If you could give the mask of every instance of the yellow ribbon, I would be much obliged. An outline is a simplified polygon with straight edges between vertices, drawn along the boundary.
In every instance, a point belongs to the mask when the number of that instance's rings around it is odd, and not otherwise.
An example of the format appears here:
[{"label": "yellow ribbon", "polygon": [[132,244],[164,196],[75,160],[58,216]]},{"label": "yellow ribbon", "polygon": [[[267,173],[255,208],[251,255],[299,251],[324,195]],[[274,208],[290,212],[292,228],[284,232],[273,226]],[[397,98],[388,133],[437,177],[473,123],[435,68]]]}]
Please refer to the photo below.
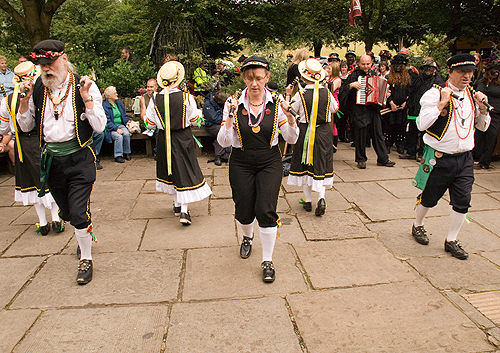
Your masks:
[{"label": "yellow ribbon", "polygon": [[14,129],[16,142],[18,150],[19,159],[22,164],[23,160],[23,156],[19,137],[18,132],[16,116],[16,105],[18,97],[19,89],[19,83],[16,82],[12,96],[12,100],[10,106],[9,106],[7,98],[6,99],[7,106],[9,110],[9,112],[13,120]]},{"label": "yellow ribbon", "polygon": [[169,92],[168,87],[165,88],[164,101],[164,105],[165,127],[166,150],[167,164],[167,168],[168,176],[172,174],[171,151],[171,141],[170,120],[169,97]]},{"label": "yellow ribbon", "polygon": [[309,139],[307,159],[306,164],[313,165],[313,156],[314,148],[315,134],[317,117],[319,100],[319,83],[317,80],[315,83],[313,95],[313,100],[311,116],[310,121],[310,128]]}]

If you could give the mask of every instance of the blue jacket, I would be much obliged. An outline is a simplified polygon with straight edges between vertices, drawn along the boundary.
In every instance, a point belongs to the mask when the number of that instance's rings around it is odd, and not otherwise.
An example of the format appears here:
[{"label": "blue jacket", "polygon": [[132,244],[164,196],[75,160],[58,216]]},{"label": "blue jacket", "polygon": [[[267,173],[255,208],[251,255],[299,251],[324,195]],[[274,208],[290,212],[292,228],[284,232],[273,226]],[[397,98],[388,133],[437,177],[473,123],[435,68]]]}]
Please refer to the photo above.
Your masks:
[{"label": "blue jacket", "polygon": [[210,126],[215,124],[220,125],[222,121],[224,105],[219,105],[214,99],[215,91],[206,94],[203,109],[203,116],[205,120],[205,126],[209,127]]},{"label": "blue jacket", "polygon": [[[110,143],[112,142],[111,131],[117,131],[118,127],[114,122],[113,110],[111,105],[109,101],[105,100],[102,104],[105,114],[107,118],[106,131],[106,142]],[[116,100],[115,102],[120,112],[122,120],[122,124],[126,126],[130,118],[127,114],[125,108],[123,104],[120,100]]]}]

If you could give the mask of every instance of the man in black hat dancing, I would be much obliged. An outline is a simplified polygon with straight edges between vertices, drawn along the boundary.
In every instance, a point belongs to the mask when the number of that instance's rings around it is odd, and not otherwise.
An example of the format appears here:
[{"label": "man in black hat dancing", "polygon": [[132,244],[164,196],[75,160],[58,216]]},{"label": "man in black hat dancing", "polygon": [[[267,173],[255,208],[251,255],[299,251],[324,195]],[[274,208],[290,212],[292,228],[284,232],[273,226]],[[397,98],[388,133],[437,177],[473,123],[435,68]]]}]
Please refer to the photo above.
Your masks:
[{"label": "man in black hat dancing", "polygon": [[70,221],[75,228],[75,233],[81,254],[76,282],[82,285],[91,281],[93,272],[91,245],[93,238],[90,208],[90,196],[96,176],[96,160],[92,145],[92,131],[103,132],[106,122],[106,118],[102,105],[102,99],[98,87],[89,77],[76,75],[64,51],[65,43],[55,40],[44,40],[36,44],[31,55],[32,60],[41,67],[41,75],[34,85],[31,81],[21,82],[20,89],[26,92],[25,98],[21,98],[17,118],[22,131],[30,131],[35,125],[40,134],[40,141],[43,153],[42,158],[42,182],[46,182],[60,210],[60,217],[65,221]]},{"label": "man in black hat dancing", "polygon": [[421,108],[417,123],[419,130],[427,132],[423,138],[425,144],[423,162],[413,184],[424,190],[418,198],[419,203],[416,208],[416,219],[412,227],[412,235],[418,243],[425,245],[429,243],[424,226],[424,219],[429,209],[435,206],[444,193],[449,190],[451,208],[450,225],[444,248],[446,252],[450,252],[452,256],[464,260],[469,257],[457,239],[459,231],[466,217],[470,204],[472,187],[474,180],[472,150],[474,146],[474,128],[485,132],[491,122],[487,107],[482,103],[488,100],[484,93],[471,91],[468,87],[475,70],[474,57],[469,54],[458,54],[451,57],[447,62],[449,77],[445,87],[441,89],[434,87],[428,90],[420,100]]}]

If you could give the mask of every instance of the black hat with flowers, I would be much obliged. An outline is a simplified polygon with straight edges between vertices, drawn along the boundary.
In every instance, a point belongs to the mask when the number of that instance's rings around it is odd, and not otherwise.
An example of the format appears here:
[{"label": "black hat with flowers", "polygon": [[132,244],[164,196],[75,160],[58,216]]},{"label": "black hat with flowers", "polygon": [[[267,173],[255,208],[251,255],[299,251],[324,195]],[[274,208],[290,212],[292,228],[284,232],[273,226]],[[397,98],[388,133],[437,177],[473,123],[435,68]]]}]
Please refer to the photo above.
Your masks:
[{"label": "black hat with flowers", "polygon": [[268,60],[263,57],[255,56],[251,56],[247,58],[246,58],[241,67],[242,72],[243,71],[249,68],[260,68],[258,67],[265,68],[266,70],[270,70],[270,65],[268,61]]},{"label": "black hat with flowers", "polygon": [[466,53],[460,53],[462,54],[457,54],[453,56],[447,60],[447,65],[449,69],[471,70],[475,70],[476,68],[475,62],[475,58],[473,55]]},{"label": "black hat with flowers", "polygon": [[65,45],[62,41],[49,39],[50,40],[44,40],[38,43],[33,47],[33,51],[31,52],[30,57],[35,64],[47,64],[51,63],[57,59],[64,54]]}]

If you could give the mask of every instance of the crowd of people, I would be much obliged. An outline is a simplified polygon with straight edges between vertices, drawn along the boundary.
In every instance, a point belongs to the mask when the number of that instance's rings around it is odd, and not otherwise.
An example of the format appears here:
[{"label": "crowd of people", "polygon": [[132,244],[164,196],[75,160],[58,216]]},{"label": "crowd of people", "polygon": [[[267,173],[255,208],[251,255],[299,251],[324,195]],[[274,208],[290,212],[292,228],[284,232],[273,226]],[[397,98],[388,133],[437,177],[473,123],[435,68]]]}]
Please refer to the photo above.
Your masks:
[{"label": "crowd of people", "polygon": [[[335,52],[326,59],[310,57],[306,51],[300,50],[289,59],[285,97],[279,94],[275,83],[270,80],[272,68],[266,58],[259,56],[242,57],[238,70],[245,85],[242,91],[231,96],[221,91],[221,85],[228,85],[235,77],[220,61],[214,73],[208,74],[208,64],[202,63],[194,72],[194,95],[179,86],[185,79],[185,70],[175,54],[169,54],[155,78],[148,79],[145,93],[140,98],[140,116],[156,139],[156,190],[173,196],[173,212],[184,227],[193,223],[188,204],[208,198],[212,192],[201,171],[196,156],[196,143],[190,128],[204,122],[205,129],[214,136],[215,165],[229,162],[229,178],[237,223],[243,234],[239,250],[241,259],[251,256],[256,219],[262,246],[262,279],[271,284],[275,279],[275,269],[272,257],[280,220],[276,211],[278,196],[283,175],[283,156],[278,146],[279,138],[293,146],[287,183],[302,187],[304,212],[313,211],[312,191],[317,193],[315,217],[324,217],[327,207],[325,191],[333,185],[334,157],[339,141],[350,143],[355,147],[354,159],[359,169],[367,169],[366,148],[373,145],[379,167],[393,167],[396,163],[388,158],[394,147],[400,158],[421,161],[414,183],[422,192],[418,197],[415,220],[410,231],[417,242],[424,245],[430,242],[423,224],[426,215],[448,189],[452,207],[449,232],[445,241],[445,251],[462,260],[469,256],[456,238],[469,209],[474,166],[489,169],[500,126],[500,89],[500,58],[491,58],[487,60],[467,54],[456,54],[447,60],[448,78],[444,79],[434,58],[424,57],[418,70],[409,64],[408,51],[402,51],[393,57],[388,50],[380,51],[378,64],[373,53],[367,53],[357,58],[353,51],[347,52],[343,61]],[[65,52],[65,43],[55,40],[45,40],[35,46],[30,56],[34,62],[21,60],[12,73],[7,68],[6,58],[0,56],[0,78],[4,97],[0,106],[0,152],[8,153],[15,167],[15,200],[34,205],[38,216],[37,232],[45,236],[49,231],[64,232],[66,221],[74,225],[80,259],[76,280],[79,285],[92,281],[93,267],[91,248],[94,237],[89,200],[99,165],[99,156],[103,140],[114,143],[114,162],[121,163],[131,159],[129,116],[114,87],[107,87],[102,95],[90,77],[77,75]],[[378,100],[370,101],[370,84],[382,88]],[[123,59],[138,65],[129,48],[123,47]],[[45,207],[51,210],[52,222],[45,220]],[[193,96],[203,96],[204,102],[202,109]],[[35,79],[35,63],[40,66],[40,77]],[[211,80],[215,75],[219,84],[214,86]]]}]

